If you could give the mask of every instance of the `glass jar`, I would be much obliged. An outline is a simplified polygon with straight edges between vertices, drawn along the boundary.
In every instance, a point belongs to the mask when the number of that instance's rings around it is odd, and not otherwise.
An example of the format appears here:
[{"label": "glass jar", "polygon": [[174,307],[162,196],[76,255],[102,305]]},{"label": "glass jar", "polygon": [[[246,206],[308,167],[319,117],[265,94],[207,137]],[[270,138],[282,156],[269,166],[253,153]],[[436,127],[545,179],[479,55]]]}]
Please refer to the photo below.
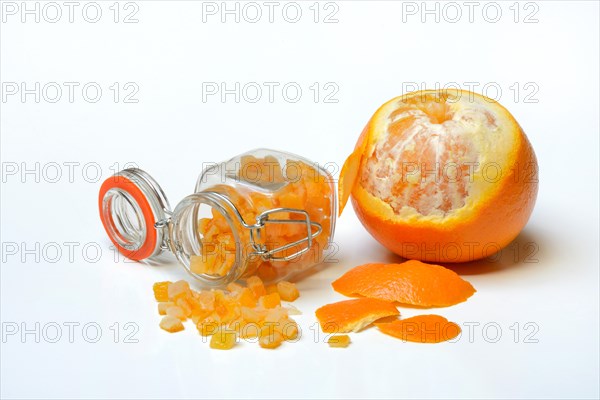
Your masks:
[{"label": "glass jar", "polygon": [[218,287],[251,275],[258,275],[266,284],[282,280],[323,262],[325,252],[333,237],[337,212],[337,197],[333,179],[326,170],[303,158],[289,153],[265,149],[257,149],[204,169],[196,184],[195,193],[186,197],[171,211],[167,198],[157,182],[144,171],[136,168],[122,170],[102,183],[99,195],[100,216],[107,233],[117,249],[127,257],[134,260],[153,260],[165,250],[170,250],[191,275],[205,286]]}]

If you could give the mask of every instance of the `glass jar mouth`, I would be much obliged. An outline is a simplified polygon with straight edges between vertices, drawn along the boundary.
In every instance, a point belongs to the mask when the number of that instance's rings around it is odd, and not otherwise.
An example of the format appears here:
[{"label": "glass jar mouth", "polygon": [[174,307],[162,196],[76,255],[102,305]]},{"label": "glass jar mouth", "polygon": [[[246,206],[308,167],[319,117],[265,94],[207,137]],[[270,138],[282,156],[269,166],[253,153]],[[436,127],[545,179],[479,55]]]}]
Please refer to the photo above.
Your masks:
[{"label": "glass jar mouth", "polygon": [[[232,216],[233,212],[228,204],[210,192],[203,192],[190,195],[183,199],[175,208],[169,226],[170,248],[180,263],[184,266],[188,273],[202,284],[209,287],[221,287],[240,278],[245,272],[247,261],[243,255],[244,244],[241,240],[240,227],[237,222]],[[191,257],[207,257],[207,251],[203,248],[206,244],[198,231],[198,225],[202,216],[201,208],[214,210],[222,215],[228,225],[232,235],[236,250],[229,252],[235,255],[235,260],[233,265],[227,273],[223,275],[204,273],[197,273],[192,270],[191,263]]]},{"label": "glass jar mouth", "polygon": [[163,245],[164,237],[163,229],[158,228],[157,223],[164,221],[170,213],[168,200],[160,187],[153,178],[142,170],[135,168],[121,171],[105,181],[102,185],[99,195],[99,208],[101,220],[110,239],[118,250],[128,258],[139,261],[159,254],[165,246]]}]

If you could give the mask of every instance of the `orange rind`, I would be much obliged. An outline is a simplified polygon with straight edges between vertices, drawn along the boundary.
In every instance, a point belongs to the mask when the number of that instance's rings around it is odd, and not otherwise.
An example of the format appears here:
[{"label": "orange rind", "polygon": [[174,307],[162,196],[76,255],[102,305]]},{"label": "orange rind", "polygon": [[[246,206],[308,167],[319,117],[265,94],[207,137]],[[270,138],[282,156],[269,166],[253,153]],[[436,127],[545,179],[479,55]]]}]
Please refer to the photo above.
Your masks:
[{"label": "orange rind", "polygon": [[400,264],[389,264],[373,263],[357,266],[346,273],[332,283],[333,288],[338,292],[347,296],[362,296],[387,301],[424,307],[444,307],[453,305],[463,302],[476,292],[471,284],[463,279],[453,271],[438,265],[426,264],[416,260],[411,260]]},{"label": "orange rind", "polygon": [[316,316],[324,333],[336,333],[357,332],[379,319],[400,314],[392,303],[376,299],[362,298],[360,299],[348,300],[326,305],[316,310]]},{"label": "orange rind", "polygon": [[405,319],[387,323],[375,323],[376,327],[383,333],[406,341],[422,343],[439,343],[453,339],[461,333],[461,329],[456,323],[450,322],[442,316],[430,314],[431,315],[420,315]]}]

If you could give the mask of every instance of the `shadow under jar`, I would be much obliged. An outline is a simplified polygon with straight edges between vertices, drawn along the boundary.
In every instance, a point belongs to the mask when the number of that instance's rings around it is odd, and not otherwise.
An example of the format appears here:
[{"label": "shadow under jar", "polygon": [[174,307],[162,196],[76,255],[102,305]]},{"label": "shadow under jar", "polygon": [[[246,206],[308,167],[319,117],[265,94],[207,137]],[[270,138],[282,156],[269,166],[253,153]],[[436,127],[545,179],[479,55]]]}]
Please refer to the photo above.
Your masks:
[{"label": "shadow under jar", "polygon": [[256,274],[267,284],[288,278],[323,262],[326,251],[333,237],[337,210],[336,188],[331,175],[315,163],[290,153],[266,149],[257,149],[206,168],[199,177],[193,194],[186,197],[171,211],[167,198],[157,182],[145,171],[135,168],[122,170],[106,180],[101,187],[99,197],[100,216],[107,233],[113,243],[121,253],[133,260],[153,260],[165,250],[170,250],[191,275],[206,287],[222,287],[231,282]]}]

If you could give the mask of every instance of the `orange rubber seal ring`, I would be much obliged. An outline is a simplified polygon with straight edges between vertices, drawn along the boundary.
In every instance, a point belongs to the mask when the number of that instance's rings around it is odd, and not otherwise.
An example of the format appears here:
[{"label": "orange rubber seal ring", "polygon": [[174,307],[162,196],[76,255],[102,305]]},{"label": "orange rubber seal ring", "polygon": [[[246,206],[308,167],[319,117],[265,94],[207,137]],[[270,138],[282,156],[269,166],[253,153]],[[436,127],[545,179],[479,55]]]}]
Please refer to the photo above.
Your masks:
[{"label": "orange rubber seal ring", "polygon": [[[155,251],[157,239],[157,233],[154,227],[155,221],[155,217],[151,207],[146,197],[139,187],[130,180],[122,176],[113,176],[104,181],[100,189],[99,196],[99,204],[100,218],[105,229],[110,239],[118,250],[128,258],[137,261],[150,257]],[[137,203],[142,212],[146,228],[146,239],[142,246],[136,250],[126,249],[118,243],[111,233],[109,226],[115,226],[111,215],[108,216],[108,221],[105,219],[103,211],[103,201],[106,194],[109,190],[114,188],[118,188],[123,190],[130,194]]]}]

